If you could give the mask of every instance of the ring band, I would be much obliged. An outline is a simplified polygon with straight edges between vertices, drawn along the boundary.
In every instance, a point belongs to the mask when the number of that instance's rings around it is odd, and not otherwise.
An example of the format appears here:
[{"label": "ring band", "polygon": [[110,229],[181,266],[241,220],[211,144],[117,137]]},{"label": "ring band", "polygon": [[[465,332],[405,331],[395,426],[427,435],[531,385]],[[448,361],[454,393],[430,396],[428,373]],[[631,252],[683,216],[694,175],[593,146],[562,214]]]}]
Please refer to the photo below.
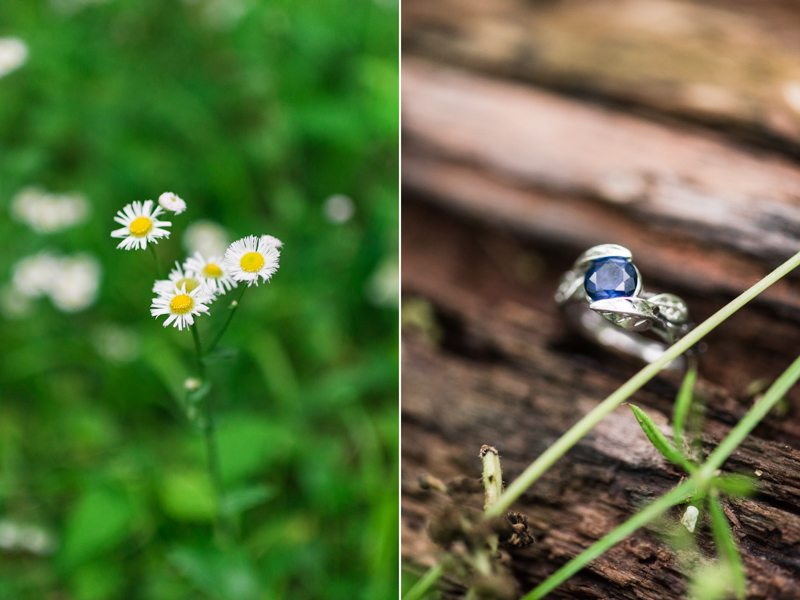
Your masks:
[{"label": "ring band", "polygon": [[[555,297],[556,301],[569,322],[591,340],[616,352],[635,357],[648,363],[655,361],[673,344],[693,328],[685,301],[675,295],[666,293],[656,294],[644,292],[640,273],[633,263],[631,251],[621,246],[612,244],[603,244],[591,248],[578,257],[572,268],[563,275]],[[683,370],[686,365],[685,357],[681,356],[665,366],[664,370]],[[641,336],[637,333],[652,330],[664,343]]]}]

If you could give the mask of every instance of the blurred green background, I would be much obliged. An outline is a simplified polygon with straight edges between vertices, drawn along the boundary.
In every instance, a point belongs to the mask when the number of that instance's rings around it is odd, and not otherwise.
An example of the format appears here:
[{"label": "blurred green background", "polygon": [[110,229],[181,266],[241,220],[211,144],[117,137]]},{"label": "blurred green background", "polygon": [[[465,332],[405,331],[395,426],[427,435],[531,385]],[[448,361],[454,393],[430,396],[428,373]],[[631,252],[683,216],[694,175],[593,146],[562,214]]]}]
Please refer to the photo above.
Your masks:
[{"label": "blurred green background", "polygon": [[[30,49],[26,65],[0,79],[0,286],[9,287],[16,261],[46,248],[64,254],[91,251],[103,269],[99,299],[90,309],[70,314],[60,312],[45,298],[34,300],[28,312],[0,314],[0,598],[60,600],[222,598],[229,599],[394,598],[398,589],[398,358],[397,267],[398,245],[398,6],[390,0],[1,0],[0,35],[19,37]],[[165,328],[148,314],[155,271],[149,251],[115,250],[113,215],[130,201],[155,198],[170,190],[188,201],[188,212],[170,216],[173,234],[156,246],[165,265],[185,258],[181,237],[188,225],[205,218],[223,225],[231,241],[245,235],[268,233],[284,241],[280,269],[270,284],[249,290],[221,345],[239,350],[235,358],[211,367],[222,469],[227,490],[238,499],[239,542],[223,547],[213,541],[213,509],[204,444],[180,408],[183,380],[195,372],[190,333]],[[92,207],[90,219],[77,226],[44,236],[10,217],[12,199],[29,185],[86,195]],[[352,198],[353,216],[326,217],[325,200],[336,193]],[[225,298],[197,322],[206,340],[225,317]]]}]

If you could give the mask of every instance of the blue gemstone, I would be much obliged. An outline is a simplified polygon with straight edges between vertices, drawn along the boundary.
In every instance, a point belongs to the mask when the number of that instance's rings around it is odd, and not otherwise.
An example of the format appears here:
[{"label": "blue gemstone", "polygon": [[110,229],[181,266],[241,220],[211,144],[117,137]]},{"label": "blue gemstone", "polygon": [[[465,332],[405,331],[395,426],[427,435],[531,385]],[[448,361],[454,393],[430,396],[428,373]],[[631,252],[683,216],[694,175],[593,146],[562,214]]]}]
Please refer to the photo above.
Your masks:
[{"label": "blue gemstone", "polygon": [[594,261],[585,274],[584,287],[587,294],[593,301],[612,298],[632,296],[637,286],[638,280],[636,271],[630,260],[619,257],[611,257]]}]

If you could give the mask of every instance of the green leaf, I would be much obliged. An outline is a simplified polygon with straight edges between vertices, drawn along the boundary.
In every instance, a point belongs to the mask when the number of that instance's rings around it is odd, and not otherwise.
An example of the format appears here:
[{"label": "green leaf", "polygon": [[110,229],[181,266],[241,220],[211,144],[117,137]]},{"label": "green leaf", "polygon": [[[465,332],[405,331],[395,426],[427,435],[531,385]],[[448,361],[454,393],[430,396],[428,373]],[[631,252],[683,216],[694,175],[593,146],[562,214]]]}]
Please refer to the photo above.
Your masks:
[{"label": "green leaf", "polygon": [[258,485],[227,492],[222,499],[221,512],[227,515],[236,515],[265,502],[275,496],[276,493],[273,487],[262,485]]},{"label": "green leaf", "polygon": [[758,492],[758,480],[749,475],[735,473],[737,474],[729,474],[720,476],[714,479],[713,485],[728,496],[737,497],[752,497]]},{"label": "green leaf", "polygon": [[277,336],[268,332],[252,337],[249,349],[250,353],[261,372],[269,394],[269,398],[274,398],[277,402],[288,405],[294,404],[300,396],[299,385],[294,367],[284,345]]},{"label": "green leaf", "polygon": [[61,558],[66,566],[72,567],[116,546],[129,536],[137,512],[128,498],[119,493],[104,489],[97,489],[86,493],[73,508],[68,517],[65,529]]},{"label": "green leaf", "polygon": [[237,357],[238,354],[238,350],[232,348],[222,347],[218,347],[211,352],[202,357],[202,362],[208,365],[227,360],[231,360]]},{"label": "green leaf", "polygon": [[740,554],[717,494],[715,490],[711,494],[709,500],[709,510],[712,532],[721,560],[729,567],[733,587],[737,598],[744,598],[746,594],[746,579]]},{"label": "green leaf", "polygon": [[167,474],[162,481],[159,491],[159,497],[163,510],[172,518],[182,521],[213,521],[216,514],[216,506],[212,484],[207,473],[200,471],[187,471]]},{"label": "green leaf", "polygon": [[109,600],[125,596],[125,581],[120,562],[112,557],[107,556],[95,561],[79,566],[69,574],[72,591],[71,597],[77,600]]},{"label": "green leaf", "polygon": [[675,448],[661,432],[649,416],[637,406],[630,404],[636,418],[648,438],[656,448],[666,459],[675,464],[683,467],[687,472],[693,473],[697,468],[682,455]]},{"label": "green leaf", "polygon": [[681,447],[684,434],[686,419],[692,403],[693,395],[693,391],[697,376],[697,368],[694,363],[691,368],[688,369],[677,396],[673,414],[673,438],[676,446]]},{"label": "green leaf", "polygon": [[297,446],[296,441],[301,436],[300,432],[287,423],[277,423],[272,419],[263,418],[253,414],[229,414],[219,425],[216,432],[220,467],[224,481],[231,486],[256,477],[267,470],[274,469],[276,465],[283,464],[294,456]]}]

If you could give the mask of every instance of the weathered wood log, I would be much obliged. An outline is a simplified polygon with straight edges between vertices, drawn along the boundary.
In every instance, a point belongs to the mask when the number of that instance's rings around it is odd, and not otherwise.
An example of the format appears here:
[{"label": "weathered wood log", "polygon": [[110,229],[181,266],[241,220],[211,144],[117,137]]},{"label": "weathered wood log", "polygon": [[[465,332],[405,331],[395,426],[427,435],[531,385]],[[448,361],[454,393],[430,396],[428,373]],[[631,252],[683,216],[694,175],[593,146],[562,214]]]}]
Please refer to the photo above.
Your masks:
[{"label": "weathered wood log", "polygon": [[630,107],[640,107],[733,129],[750,139],[771,143],[797,155],[800,144],[800,13],[792,1],[770,0],[757,2],[645,0],[507,0],[484,2],[477,0],[403,1],[403,46],[406,56],[419,55],[587,97],[610,99]]},{"label": "weathered wood log", "polygon": [[765,260],[783,259],[800,250],[800,168],[790,161],[774,155],[745,151],[710,133],[649,122],[641,118],[585,104],[519,85],[406,59],[403,70],[403,125],[406,142],[405,158],[412,158],[421,151],[497,174],[514,183],[557,194],[599,199],[617,207],[639,222],[655,222],[692,235],[698,241],[715,243]]},{"label": "weathered wood log", "polygon": [[[439,344],[423,343],[411,332],[404,336],[402,401],[403,481],[402,554],[409,568],[418,569],[431,564],[439,554],[425,531],[427,524],[448,499],[418,487],[417,477],[426,472],[440,478],[479,477],[478,450],[483,443],[495,446],[501,453],[506,481],[510,481],[564,431],[635,372],[636,368],[587,344],[570,333],[551,300],[559,274],[575,256],[564,256],[564,246],[534,234],[521,239],[492,224],[466,220],[427,206],[407,195],[403,202],[403,293],[427,299],[435,308],[442,335]],[[678,483],[681,474],[652,448],[626,407],[621,407],[564,457],[514,507],[528,516],[537,544],[527,549],[512,552],[511,563],[521,593],[527,590],[632,514],[642,503],[664,493]],[[760,473],[760,492],[756,499],[735,501],[728,507],[738,522],[736,533],[744,556],[750,598],[795,598],[800,591],[800,458],[800,430],[792,418],[770,416],[727,462],[724,471]],[[703,449],[708,453],[754,401],[745,389],[758,377],[773,378],[795,356],[800,327],[777,316],[767,305],[748,307],[709,338],[709,349],[701,364],[701,389],[708,406]],[[652,531],[639,531],[560,588],[552,597],[658,599],[677,597],[684,584],[671,549]],[[635,394],[635,400],[665,429],[679,381],[665,374]],[[689,286],[681,292],[694,312],[707,314],[718,301]],[[510,267],[526,256],[541,267],[534,277],[523,277]],[[797,415],[798,394],[790,394],[788,414]],[[708,532],[701,528],[700,539],[709,551]],[[448,587],[454,597],[461,597],[455,580]],[[475,510],[482,506],[482,497],[472,499]],[[673,523],[681,515],[671,512]]]}]

